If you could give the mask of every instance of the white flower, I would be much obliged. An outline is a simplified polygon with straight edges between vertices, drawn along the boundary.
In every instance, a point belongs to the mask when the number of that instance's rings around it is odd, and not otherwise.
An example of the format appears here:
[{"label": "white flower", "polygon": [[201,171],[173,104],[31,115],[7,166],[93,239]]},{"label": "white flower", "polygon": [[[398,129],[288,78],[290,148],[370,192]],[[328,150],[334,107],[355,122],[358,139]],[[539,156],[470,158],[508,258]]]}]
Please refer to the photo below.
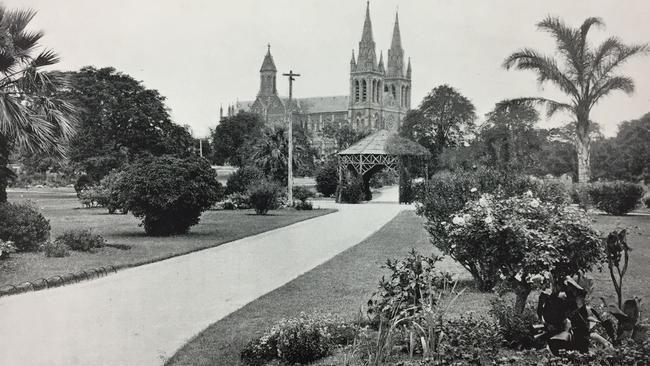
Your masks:
[{"label": "white flower", "polygon": [[489,204],[488,200],[484,197],[481,197],[478,202],[481,207],[487,207]]},{"label": "white flower", "polygon": [[468,214],[464,214],[463,216],[463,220],[466,222],[470,220],[471,218],[472,217]]},{"label": "white flower", "polygon": [[541,274],[536,274],[532,275],[529,275],[526,282],[534,284],[538,284],[542,283],[545,279],[545,277]]},{"label": "white flower", "polygon": [[493,217],[491,216],[487,216],[484,220],[485,223],[489,225],[490,224],[494,221]]},{"label": "white flower", "polygon": [[471,188],[470,192],[472,193],[477,192],[477,188],[473,187],[474,188]]},{"label": "white flower", "polygon": [[533,197],[533,194],[531,190],[529,190],[525,192],[525,196],[529,197]]},{"label": "white flower", "polygon": [[463,143],[464,147],[468,147],[471,145],[466,141],[464,142]]},{"label": "white flower", "polygon": [[440,223],[442,224],[440,225],[444,225],[443,226],[448,224],[446,223],[448,222],[444,221]]},{"label": "white flower", "polygon": [[519,272],[515,275],[515,279],[518,281],[521,281],[522,280],[522,276],[523,274],[521,271]]},{"label": "white flower", "polygon": [[534,199],[530,202],[530,206],[534,208],[536,208],[540,206],[540,204],[539,200],[535,199]]},{"label": "white flower", "polygon": [[456,216],[452,219],[452,223],[456,225],[463,225],[465,224],[465,220],[462,218],[464,217]]}]

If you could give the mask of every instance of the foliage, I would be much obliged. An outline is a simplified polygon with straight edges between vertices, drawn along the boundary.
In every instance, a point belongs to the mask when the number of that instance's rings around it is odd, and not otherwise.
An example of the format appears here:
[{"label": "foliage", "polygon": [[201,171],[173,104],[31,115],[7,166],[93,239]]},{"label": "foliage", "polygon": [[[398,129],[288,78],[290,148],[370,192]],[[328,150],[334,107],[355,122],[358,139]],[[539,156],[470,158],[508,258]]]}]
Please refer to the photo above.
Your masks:
[{"label": "foliage", "polygon": [[295,209],[298,210],[313,210],[313,205],[311,202],[307,201],[298,201],[294,206]]},{"label": "foliage", "polygon": [[533,196],[532,192],[508,198],[483,193],[479,199],[468,202],[464,209],[456,213],[447,222],[427,224],[431,230],[439,235],[432,242],[445,254],[449,255],[464,266],[473,276],[480,290],[490,290],[500,280],[517,295],[516,310],[523,311],[528,294],[534,288],[544,288],[554,281],[590,270],[603,260],[603,245],[598,233],[592,228],[590,219],[586,213],[566,205],[547,202]]},{"label": "foliage", "polygon": [[615,182],[593,183],[589,189],[589,194],[594,205],[599,209],[609,214],[619,216],[625,215],[636,208],[644,194],[644,190],[642,186],[638,184],[620,181]]},{"label": "foliage", "polygon": [[466,135],[474,129],[474,122],[476,118],[475,108],[471,101],[454,88],[448,85],[442,85],[433,89],[423,100],[418,109],[410,111],[406,116],[400,128],[400,135],[418,143],[428,149],[434,156],[438,156],[444,147],[458,145],[464,141]]},{"label": "foliage", "polygon": [[44,253],[46,257],[62,258],[70,255],[68,250],[68,246],[63,242],[59,241],[51,242],[49,241],[42,244],[41,249]]},{"label": "foliage", "polygon": [[569,185],[560,181],[553,179],[532,179],[532,184],[531,189],[541,200],[555,204],[570,204],[572,200],[569,189]]},{"label": "foliage", "polygon": [[280,202],[279,203],[280,188],[276,182],[263,181],[259,183],[251,185],[248,190],[247,193],[251,207],[255,209],[255,212],[259,215],[263,215],[267,214],[269,210],[273,210],[279,208]]},{"label": "foliage", "polygon": [[617,366],[627,365],[634,366],[650,365],[650,340],[643,343],[628,341],[615,349],[611,350],[600,349],[598,348],[587,353],[582,353],[574,351],[561,351],[558,356],[545,357],[543,366],[571,366],[594,365]]},{"label": "foliage", "polygon": [[589,30],[593,27],[604,26],[601,18],[587,18],[580,27],[576,28],[567,25],[559,18],[549,16],[537,24],[540,30],[551,34],[556,43],[560,60],[527,48],[515,52],[505,59],[503,65],[506,69],[515,68],[521,70],[530,70],[537,73],[539,85],[549,82],[569,97],[569,102],[560,102],[539,97],[523,98],[508,102],[508,104],[541,104],[547,106],[548,117],[557,112],[568,112],[575,117],[575,139],[578,162],[578,182],[587,182],[590,178],[590,152],[591,138],[589,132],[591,124],[590,113],[592,108],[605,96],[614,91],[622,91],[629,94],[634,91],[634,83],[632,79],[617,73],[617,69],[626,61],[636,55],[649,53],[650,49],[647,44],[631,45],[624,44],[617,38],[611,37],[595,47],[588,40]]},{"label": "foliage", "polygon": [[96,207],[105,207],[105,205],[108,200],[108,195],[98,186],[91,186],[84,189],[77,195],[82,205],[87,208]]},{"label": "foliage", "polygon": [[496,297],[491,302],[490,315],[496,320],[499,331],[506,347],[514,349],[525,349],[539,346],[535,340],[533,330],[533,326],[539,322],[536,312],[529,307],[525,307],[523,311],[518,311],[512,302],[503,297]]},{"label": "foliage", "polygon": [[93,181],[98,182],[109,172],[142,155],[150,155],[159,156],[167,154],[182,157],[190,154],[194,141],[187,127],[174,124],[164,103],[166,99],[156,90],[148,89],[139,81],[110,67],[98,69],[88,66],[77,72],[67,72],[70,83],[69,87],[61,95],[72,100],[81,108],[80,121],[77,135],[70,142],[69,158],[78,169],[91,176]]},{"label": "foliage", "polygon": [[412,315],[414,308],[423,305],[444,282],[450,280],[449,274],[439,272],[435,269],[435,265],[441,258],[436,256],[430,257],[424,256],[412,249],[407,257],[397,260],[387,260],[384,267],[390,271],[389,278],[382,276],[379,282],[379,289],[372,296],[368,303],[368,313],[375,324],[382,318],[385,322],[396,316]]},{"label": "foliage", "polygon": [[397,185],[399,179],[398,175],[392,170],[387,169],[383,169],[373,175],[370,179],[369,185],[373,188],[381,188],[385,186]]},{"label": "foliage", "polygon": [[337,124],[333,123],[328,123],[323,127],[322,132],[323,136],[331,138],[335,140],[337,146],[337,150],[341,152],[370,134],[370,130],[358,130],[354,128],[348,123]]},{"label": "foliage", "polygon": [[444,323],[444,329],[445,339],[442,345],[443,354],[445,354],[449,361],[467,360],[465,361],[487,360],[494,359],[498,353],[500,347],[503,340],[498,327],[491,321],[484,318],[477,318],[470,313],[469,315],[463,315],[457,319],[450,319]]},{"label": "foliage", "polygon": [[581,209],[586,210],[593,204],[590,194],[590,183],[577,183],[572,185],[569,192],[572,203],[577,204]]},{"label": "foliage", "polygon": [[32,203],[0,203],[0,210],[0,240],[11,241],[18,251],[37,251],[40,245],[49,239],[50,233],[50,226],[49,222],[37,209]]},{"label": "foliage", "polygon": [[76,192],[78,197],[80,197],[81,192],[86,189],[94,185],[95,183],[90,176],[86,174],[83,174],[79,176],[74,185],[74,188]]},{"label": "foliage", "polygon": [[41,47],[39,43],[45,33],[39,31],[32,31],[27,28],[37,13],[32,10],[7,10],[4,5],[0,5],[0,28],[2,32],[0,39],[0,49],[2,53],[0,68],[0,111],[1,116],[0,121],[0,204],[7,201],[6,188],[9,181],[15,175],[8,167],[10,152],[15,148],[22,151],[39,152],[49,155],[63,156],[65,143],[74,133],[77,114],[77,109],[65,99],[55,95],[57,91],[67,87],[67,81],[61,73],[42,71],[46,67],[59,63],[59,56],[50,49],[42,49],[38,54],[34,53]]},{"label": "foliage", "polygon": [[235,193],[245,193],[249,186],[253,183],[258,182],[264,178],[264,173],[258,168],[254,166],[243,166],[229,176],[226,185],[225,194],[228,195]]},{"label": "foliage", "polygon": [[247,193],[232,193],[225,197],[224,204],[224,209],[246,209],[250,208],[250,198]]},{"label": "foliage", "polygon": [[284,319],[277,323],[261,337],[253,340],[247,344],[241,352],[241,359],[245,365],[262,365],[275,359],[281,360],[290,364],[306,364],[317,360],[327,355],[335,345],[345,345],[351,343],[356,334],[353,328],[337,319],[328,316],[308,315],[302,312],[297,318]]},{"label": "foliage", "polygon": [[223,118],[214,129],[210,131],[213,152],[210,158],[214,162],[219,165],[226,164],[243,167],[247,158],[242,148],[248,140],[261,137],[264,125],[260,115],[255,113],[240,112],[235,115]]},{"label": "foliage", "polygon": [[328,159],[317,169],[315,178],[317,191],[328,197],[336,193],[337,188],[338,184],[338,165],[335,159]]},{"label": "foliage", "polygon": [[105,239],[101,235],[93,233],[90,229],[70,229],[63,232],[61,235],[57,236],[54,242],[56,244],[63,244],[70,248],[71,250],[88,252],[94,249],[103,247],[106,243]]},{"label": "foliage", "polygon": [[201,213],[217,202],[222,194],[221,186],[216,178],[216,174],[205,159],[196,157],[180,158],[169,156],[142,159],[126,166],[123,171],[123,178],[118,180],[114,190],[120,194],[117,202],[119,207],[130,212],[135,216],[142,219],[145,231],[149,235],[161,236],[186,233],[191,226],[198,223]]},{"label": "foliage", "polygon": [[647,196],[642,200],[646,208],[650,208],[650,196]]},{"label": "foliage", "polygon": [[341,202],[348,203],[356,204],[363,200],[364,196],[363,179],[360,177],[351,177],[344,180],[341,185],[337,186],[337,196],[339,196]]},{"label": "foliage", "polygon": [[294,186],[293,189],[293,197],[298,200],[303,202],[307,201],[310,198],[314,197],[314,193],[308,188],[303,186]]},{"label": "foliage", "polygon": [[11,253],[15,253],[17,249],[12,241],[0,239],[0,259],[6,259],[9,257]]}]

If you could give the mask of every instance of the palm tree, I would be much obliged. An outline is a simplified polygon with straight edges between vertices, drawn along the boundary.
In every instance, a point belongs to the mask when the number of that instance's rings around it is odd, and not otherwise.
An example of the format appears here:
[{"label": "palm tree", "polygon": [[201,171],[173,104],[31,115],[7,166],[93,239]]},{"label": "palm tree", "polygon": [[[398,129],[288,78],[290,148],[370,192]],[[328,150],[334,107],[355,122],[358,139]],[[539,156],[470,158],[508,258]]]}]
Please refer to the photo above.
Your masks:
[{"label": "palm tree", "polygon": [[[250,158],[253,163],[264,172],[267,177],[285,185],[287,184],[288,160],[288,154],[287,129],[283,126],[281,127],[273,127],[265,129],[262,137],[254,141],[251,149]],[[293,166],[298,167],[302,166],[307,153],[306,149],[294,134],[294,143]]]},{"label": "palm tree", "polygon": [[59,61],[58,56],[50,50],[44,50],[33,56],[44,33],[26,30],[27,25],[37,13],[31,10],[7,10],[0,4],[0,203],[7,201],[6,190],[9,178],[13,173],[7,168],[10,151],[14,148],[20,148],[32,152],[41,151],[64,155],[64,142],[73,134],[76,121],[76,111],[73,105],[56,97],[58,91],[67,86],[61,73],[51,72],[42,72],[42,68],[55,64]]},{"label": "palm tree", "polygon": [[589,164],[590,144],[589,130],[592,123],[590,116],[591,109],[605,96],[616,90],[631,94],[634,90],[634,82],[630,77],[614,73],[622,64],[633,56],[648,53],[650,49],[647,44],[627,45],[615,37],[610,37],[595,48],[588,42],[587,35],[592,27],[604,27],[602,19],[592,17],[585,20],[579,28],[572,28],[556,17],[548,17],[536,25],[540,30],[550,33],[555,40],[561,67],[557,59],[527,48],[517,51],[508,57],[502,65],[507,69],[514,67],[520,70],[531,70],[537,73],[539,85],[549,81],[569,97],[569,101],[561,102],[538,97],[530,98],[521,98],[509,101],[509,103],[518,103],[546,105],[548,117],[559,111],[568,112],[574,116],[576,124],[575,135],[575,142],[578,160],[578,181],[587,182],[590,178],[590,168]]}]

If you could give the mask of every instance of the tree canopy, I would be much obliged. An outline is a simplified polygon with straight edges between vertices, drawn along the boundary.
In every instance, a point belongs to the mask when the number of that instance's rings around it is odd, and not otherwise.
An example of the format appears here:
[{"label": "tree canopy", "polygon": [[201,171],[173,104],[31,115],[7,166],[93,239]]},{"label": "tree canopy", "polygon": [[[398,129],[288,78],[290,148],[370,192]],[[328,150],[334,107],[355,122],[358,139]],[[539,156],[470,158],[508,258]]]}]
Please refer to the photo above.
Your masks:
[{"label": "tree canopy", "polygon": [[67,73],[71,83],[64,95],[75,102],[81,108],[80,123],[77,135],[70,143],[70,161],[80,170],[84,171],[96,181],[100,180],[107,173],[138,156],[147,155],[159,156],[166,155],[185,156],[189,154],[194,142],[188,128],[172,123],[164,98],[157,90],[148,89],[139,81],[110,67],[98,69],[88,66],[77,72]]},{"label": "tree canopy", "polygon": [[247,158],[246,153],[242,150],[245,146],[247,141],[254,140],[262,136],[264,123],[260,115],[254,113],[244,112],[240,112],[235,115],[222,119],[210,133],[212,141],[212,152],[211,159],[217,164],[228,164],[240,167],[244,165]]}]

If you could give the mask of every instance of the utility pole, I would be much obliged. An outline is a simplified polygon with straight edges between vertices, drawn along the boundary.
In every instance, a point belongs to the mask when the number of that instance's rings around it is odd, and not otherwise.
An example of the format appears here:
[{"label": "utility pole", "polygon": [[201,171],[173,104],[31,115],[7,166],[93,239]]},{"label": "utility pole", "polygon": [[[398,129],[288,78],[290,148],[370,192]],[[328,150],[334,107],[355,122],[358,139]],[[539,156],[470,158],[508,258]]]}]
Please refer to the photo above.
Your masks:
[{"label": "utility pole", "polygon": [[292,94],[293,82],[295,78],[300,76],[300,74],[295,74],[291,69],[288,74],[286,73],[282,76],[287,76],[289,80],[289,97],[287,114],[288,126],[288,201],[291,206],[293,205],[293,152],[292,109]]}]

